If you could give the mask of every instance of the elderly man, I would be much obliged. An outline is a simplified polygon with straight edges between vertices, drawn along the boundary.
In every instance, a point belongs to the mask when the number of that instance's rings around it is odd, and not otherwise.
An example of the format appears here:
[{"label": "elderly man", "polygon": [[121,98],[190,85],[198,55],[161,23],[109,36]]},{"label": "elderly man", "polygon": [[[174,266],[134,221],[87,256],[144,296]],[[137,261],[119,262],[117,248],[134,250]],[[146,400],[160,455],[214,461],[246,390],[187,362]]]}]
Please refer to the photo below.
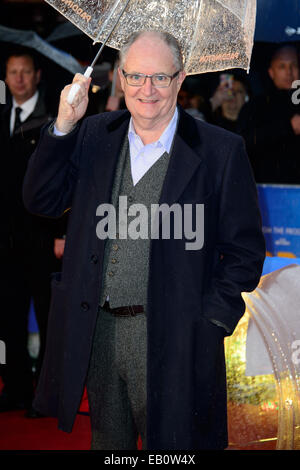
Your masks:
[{"label": "elderly man", "polygon": [[[47,353],[35,403],[40,411],[58,417],[60,429],[71,431],[85,384],[87,384],[90,407],[93,449],[135,449],[140,434],[144,449],[222,449],[227,446],[226,389],[223,339],[233,331],[244,311],[241,293],[255,289],[260,277],[264,256],[264,244],[254,182],[241,138],[194,119],[176,106],[177,95],[185,76],[180,49],[175,39],[170,34],[147,31],[132,35],[121,52],[119,72],[128,111],[119,111],[91,117],[78,124],[86,110],[89,81],[78,75],[73,79],[82,85],[77,100],[71,107],[66,100],[70,86],[63,89],[57,120],[44,130],[37,151],[33,154],[24,187],[25,202],[30,211],[56,217],[71,206],[62,274],[54,276]],[[145,236],[145,217],[139,225],[132,216],[138,207],[143,215],[155,206],[158,214],[162,206],[169,209],[169,233],[164,224],[166,212],[152,236]],[[106,241],[101,225],[110,206],[114,209],[106,220],[108,228]],[[123,233],[129,220],[140,226],[140,236],[134,230]],[[194,242],[185,222],[179,236],[180,223],[193,219]],[[175,222],[175,207],[187,211]]]}]

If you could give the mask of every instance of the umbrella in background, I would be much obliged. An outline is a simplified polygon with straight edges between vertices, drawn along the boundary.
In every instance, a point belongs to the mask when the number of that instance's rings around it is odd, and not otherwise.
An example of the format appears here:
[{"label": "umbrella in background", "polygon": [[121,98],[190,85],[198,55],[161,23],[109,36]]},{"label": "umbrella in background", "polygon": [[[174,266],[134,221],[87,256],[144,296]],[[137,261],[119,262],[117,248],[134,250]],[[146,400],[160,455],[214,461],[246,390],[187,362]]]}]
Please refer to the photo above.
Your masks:
[{"label": "umbrella in background", "polygon": [[268,42],[283,42],[300,40],[300,0],[290,0],[286,1],[280,0],[258,0],[257,5],[257,14],[255,34],[255,41]]},{"label": "umbrella in background", "polygon": [[[79,29],[68,21],[59,25],[47,36],[46,41],[61,49],[65,50],[72,55],[74,55],[83,64],[89,65],[98,50],[93,47],[92,43],[88,36],[86,35]],[[94,66],[93,77],[93,85],[100,87],[105,86],[108,82],[108,73],[111,68],[111,63],[114,63],[117,51],[115,51],[107,47],[102,55],[101,63]]]},{"label": "umbrella in background", "polygon": [[82,73],[83,68],[75,58],[63,51],[56,48],[44,40],[37,34],[33,31],[29,30],[19,30],[10,28],[0,25],[0,42],[11,43],[30,48],[54,62],[64,69],[73,74],[78,72]]},{"label": "umbrella in background", "polygon": [[46,39],[47,42],[51,43],[69,38],[73,38],[76,36],[83,36],[84,33],[78,28],[68,21],[57,26],[50,34]]},{"label": "umbrella in background", "polygon": [[[35,56],[42,71],[42,79],[39,88],[44,95],[47,106],[54,113],[56,113],[61,89],[72,80],[73,75],[78,72],[83,73],[84,69],[76,59],[65,52],[58,49],[49,44],[32,31],[20,30],[9,28],[0,25],[0,79],[4,81],[5,75],[5,63],[7,58],[12,54],[20,51],[29,53]],[[10,99],[9,92],[6,98]],[[54,87],[51,85],[55,83]]]}]

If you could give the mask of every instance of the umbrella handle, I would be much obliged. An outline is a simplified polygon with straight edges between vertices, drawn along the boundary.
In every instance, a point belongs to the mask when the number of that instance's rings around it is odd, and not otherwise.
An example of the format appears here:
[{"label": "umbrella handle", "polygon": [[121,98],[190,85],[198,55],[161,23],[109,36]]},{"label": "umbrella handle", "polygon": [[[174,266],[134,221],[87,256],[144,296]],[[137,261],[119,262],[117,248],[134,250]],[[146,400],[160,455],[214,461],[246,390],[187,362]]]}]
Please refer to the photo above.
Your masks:
[{"label": "umbrella handle", "polygon": [[[71,88],[67,97],[67,101],[71,106],[73,102],[77,93],[80,88],[80,86],[78,83],[74,83]],[[93,68],[92,67],[88,67],[85,72],[84,75],[84,77],[89,78],[92,72],[93,72]]]}]

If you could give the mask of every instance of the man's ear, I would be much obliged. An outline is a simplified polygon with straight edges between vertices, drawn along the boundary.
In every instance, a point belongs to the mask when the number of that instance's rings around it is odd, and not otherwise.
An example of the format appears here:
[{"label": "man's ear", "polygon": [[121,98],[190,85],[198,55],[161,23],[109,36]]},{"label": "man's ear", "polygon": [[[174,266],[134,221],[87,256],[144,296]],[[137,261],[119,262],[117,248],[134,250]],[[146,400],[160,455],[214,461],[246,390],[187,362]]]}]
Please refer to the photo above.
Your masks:
[{"label": "man's ear", "polygon": [[274,78],[274,72],[272,68],[273,67],[269,67],[268,72],[269,76],[271,79],[272,81]]},{"label": "man's ear", "polygon": [[179,73],[177,81],[178,85],[178,92],[180,89],[182,84],[186,77],[186,72],[183,70]]},{"label": "man's ear", "polygon": [[124,91],[125,78],[120,68],[118,66],[118,74],[120,79],[121,87],[124,93]]},{"label": "man's ear", "polygon": [[36,72],[36,84],[37,86],[40,82],[42,73],[41,69],[38,69]]}]

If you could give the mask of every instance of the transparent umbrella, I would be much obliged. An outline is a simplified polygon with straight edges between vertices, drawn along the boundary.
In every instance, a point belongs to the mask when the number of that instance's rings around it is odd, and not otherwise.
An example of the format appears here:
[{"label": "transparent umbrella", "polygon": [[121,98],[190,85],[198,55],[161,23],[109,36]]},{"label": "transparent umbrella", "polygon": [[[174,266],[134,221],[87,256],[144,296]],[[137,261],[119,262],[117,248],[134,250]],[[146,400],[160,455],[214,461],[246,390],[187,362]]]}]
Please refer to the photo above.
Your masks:
[{"label": "transparent umbrella", "polygon": [[[184,57],[185,69],[188,75],[237,68],[248,69],[252,52],[256,13],[256,0],[126,0],[45,0],[55,8],[76,26],[83,31],[95,42],[101,42],[103,47],[107,45],[115,49],[120,49],[130,33],[145,29],[167,31],[176,37],[182,48]],[[98,53],[85,75],[90,76],[94,65],[99,55]]]}]

